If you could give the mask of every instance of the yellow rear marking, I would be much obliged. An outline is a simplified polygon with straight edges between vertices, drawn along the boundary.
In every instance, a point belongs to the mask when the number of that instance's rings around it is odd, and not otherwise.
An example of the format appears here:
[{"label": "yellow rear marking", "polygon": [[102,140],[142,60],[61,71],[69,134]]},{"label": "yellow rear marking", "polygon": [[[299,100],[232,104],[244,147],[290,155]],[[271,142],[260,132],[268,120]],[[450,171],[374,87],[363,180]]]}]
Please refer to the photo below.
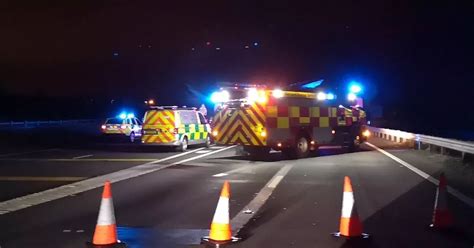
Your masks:
[{"label": "yellow rear marking", "polygon": [[262,112],[258,106],[254,105],[253,108],[255,111],[255,113],[256,111],[258,116],[259,114],[260,119],[265,120],[266,118],[265,119],[265,114]]},{"label": "yellow rear marking", "polygon": [[226,121],[222,121],[221,124],[222,125],[224,125],[221,130],[221,126],[216,127],[215,129],[218,130],[218,139],[222,138],[222,135],[227,132],[226,131],[229,127],[234,121],[236,118],[238,114],[236,110],[231,117]]}]

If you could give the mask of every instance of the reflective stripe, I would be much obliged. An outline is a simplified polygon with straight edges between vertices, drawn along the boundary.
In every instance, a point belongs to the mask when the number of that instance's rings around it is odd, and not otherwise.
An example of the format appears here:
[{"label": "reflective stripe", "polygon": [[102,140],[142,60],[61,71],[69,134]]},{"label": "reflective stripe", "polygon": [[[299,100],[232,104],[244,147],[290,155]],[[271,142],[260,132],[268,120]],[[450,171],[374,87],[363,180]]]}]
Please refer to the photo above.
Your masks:
[{"label": "reflective stripe", "polygon": [[435,204],[434,208],[437,209],[442,210],[446,210],[447,208],[447,202],[446,195],[447,193],[445,188],[439,187],[436,193]]},{"label": "reflective stripe", "polygon": [[343,203],[341,215],[342,218],[350,218],[351,216],[354,204],[354,197],[352,192],[344,192],[343,195]]},{"label": "reflective stripe", "polygon": [[112,198],[103,198],[101,202],[98,219],[97,221],[97,225],[113,225],[116,223],[115,219],[113,206],[113,202]]},{"label": "reflective stripe", "polygon": [[212,223],[227,224],[229,224],[229,218],[230,220],[229,213],[229,198],[224,197],[220,197],[218,203],[213,219]]}]

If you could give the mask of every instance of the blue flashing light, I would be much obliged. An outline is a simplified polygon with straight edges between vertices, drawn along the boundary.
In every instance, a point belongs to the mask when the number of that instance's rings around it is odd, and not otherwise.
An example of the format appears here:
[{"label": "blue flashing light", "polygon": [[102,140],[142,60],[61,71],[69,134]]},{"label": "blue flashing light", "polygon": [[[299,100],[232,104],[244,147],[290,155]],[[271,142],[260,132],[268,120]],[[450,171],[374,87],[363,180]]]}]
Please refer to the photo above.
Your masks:
[{"label": "blue flashing light", "polygon": [[118,116],[122,119],[124,119],[128,116],[127,115],[126,113],[122,113]]},{"label": "blue flashing light", "polygon": [[351,93],[348,94],[347,99],[350,101],[355,101],[357,99],[357,95],[356,94],[351,92]]},{"label": "blue flashing light", "polygon": [[362,90],[362,86],[356,82],[355,83],[354,81],[350,83],[349,87],[349,91],[352,93],[360,93]]},{"label": "blue flashing light", "polygon": [[305,84],[302,85],[301,88],[308,89],[313,89],[321,85],[323,81],[322,79],[317,81],[316,81]]},{"label": "blue flashing light", "polygon": [[211,101],[214,103],[218,103],[220,99],[220,92],[213,92],[211,96]]},{"label": "blue flashing light", "polygon": [[130,114],[127,114],[127,118],[133,118],[136,116],[132,113],[128,113]]},{"label": "blue flashing light", "polygon": [[334,100],[335,99],[335,95],[332,93],[327,93],[326,96],[327,99],[330,100]]}]

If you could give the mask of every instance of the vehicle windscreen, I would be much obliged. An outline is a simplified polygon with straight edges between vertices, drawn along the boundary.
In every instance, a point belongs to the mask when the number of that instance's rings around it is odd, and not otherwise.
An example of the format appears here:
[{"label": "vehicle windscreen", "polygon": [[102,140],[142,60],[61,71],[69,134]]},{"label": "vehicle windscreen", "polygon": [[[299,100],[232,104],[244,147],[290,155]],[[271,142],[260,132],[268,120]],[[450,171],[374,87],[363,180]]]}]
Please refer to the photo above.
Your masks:
[{"label": "vehicle windscreen", "polygon": [[106,122],[106,124],[122,124],[123,122],[123,120],[119,118],[110,118],[112,119],[107,119]]}]

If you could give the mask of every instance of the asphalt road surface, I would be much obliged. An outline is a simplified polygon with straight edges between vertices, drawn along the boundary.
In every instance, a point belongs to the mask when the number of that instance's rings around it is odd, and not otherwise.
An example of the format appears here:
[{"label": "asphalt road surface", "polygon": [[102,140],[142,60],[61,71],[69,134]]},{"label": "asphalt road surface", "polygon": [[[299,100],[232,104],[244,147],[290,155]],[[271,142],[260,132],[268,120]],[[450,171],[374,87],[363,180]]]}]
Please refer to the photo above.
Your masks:
[{"label": "asphalt road surface", "polygon": [[[206,247],[199,242],[201,237],[207,234],[223,182],[227,179],[231,186],[230,215],[235,235],[243,239],[227,247],[474,247],[474,207],[468,203],[474,199],[472,165],[464,165],[457,159],[422,151],[414,151],[404,146],[373,138],[359,152],[343,154],[339,149],[324,149],[315,157],[297,160],[285,160],[280,153],[273,152],[263,160],[254,160],[240,154],[237,147],[213,146],[209,148],[193,147],[186,153],[178,153],[168,149],[144,149],[140,146],[125,144],[63,145],[59,142],[23,145],[19,142],[0,152],[0,247],[84,247],[86,242],[92,239],[100,203],[103,182],[107,179],[111,180],[119,238],[130,247]],[[465,196],[464,200],[450,194],[448,200],[449,207],[455,218],[455,228],[445,231],[432,230],[427,226],[431,223],[436,185],[395,160],[376,150],[373,146],[381,148],[436,179],[444,171],[450,185]],[[344,175],[352,179],[357,208],[366,233],[372,235],[369,240],[353,241],[332,237],[330,233],[337,231],[340,219]],[[242,213],[254,199],[265,199],[252,205],[248,215]]]}]

